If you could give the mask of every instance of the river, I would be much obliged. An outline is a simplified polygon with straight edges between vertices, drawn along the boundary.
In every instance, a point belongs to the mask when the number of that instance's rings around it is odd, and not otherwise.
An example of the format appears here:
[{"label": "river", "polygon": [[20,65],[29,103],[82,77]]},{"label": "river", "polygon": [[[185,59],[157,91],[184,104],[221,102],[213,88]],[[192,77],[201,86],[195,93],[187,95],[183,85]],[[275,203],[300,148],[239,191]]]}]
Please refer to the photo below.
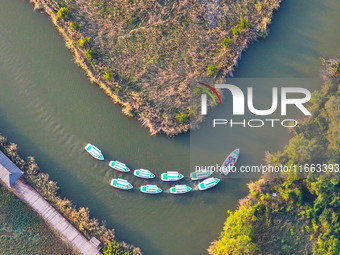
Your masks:
[{"label": "river", "polygon": [[[89,207],[93,216],[106,221],[109,227],[115,228],[117,238],[140,247],[146,255],[205,254],[210,242],[218,237],[227,216],[227,210],[235,210],[239,199],[247,194],[247,178],[226,178],[213,190],[204,193],[196,191],[184,196],[172,196],[166,193],[156,196],[149,196],[136,190],[129,192],[115,190],[109,186],[109,180],[114,177],[124,177],[137,187],[147,182],[135,179],[131,174],[120,174],[109,168],[105,162],[95,161],[82,148],[89,142],[99,146],[108,160],[115,159],[125,162],[131,169],[140,168],[150,169],[157,174],[169,170],[176,170],[189,175],[190,135],[186,134],[171,139],[161,135],[151,137],[148,131],[138,125],[136,120],[123,116],[120,109],[95,85],[91,84],[81,70],[73,62],[71,53],[67,50],[61,37],[46,16],[35,11],[26,0],[0,0],[0,132],[10,140],[18,144],[20,154],[24,156],[33,155],[43,171],[49,173],[52,179],[58,182],[61,195],[69,198],[78,206]],[[340,53],[340,35],[338,30],[340,7],[338,0],[284,0],[280,11],[275,15],[268,38],[251,45],[244,54],[234,75],[239,78],[279,78],[286,77],[305,78],[318,77],[321,66],[320,56],[332,57]],[[205,151],[205,156],[223,160],[228,152],[237,146],[241,148],[240,164],[252,164],[262,162],[265,150],[276,151],[287,142],[289,135],[286,129],[271,131],[262,129],[245,134],[240,129],[232,133],[232,138],[223,151]],[[197,133],[208,131],[208,120]],[[151,182],[166,188],[170,186],[156,180]],[[212,118],[220,112],[216,110],[207,118]],[[313,84],[310,89],[316,89],[319,85]]]}]

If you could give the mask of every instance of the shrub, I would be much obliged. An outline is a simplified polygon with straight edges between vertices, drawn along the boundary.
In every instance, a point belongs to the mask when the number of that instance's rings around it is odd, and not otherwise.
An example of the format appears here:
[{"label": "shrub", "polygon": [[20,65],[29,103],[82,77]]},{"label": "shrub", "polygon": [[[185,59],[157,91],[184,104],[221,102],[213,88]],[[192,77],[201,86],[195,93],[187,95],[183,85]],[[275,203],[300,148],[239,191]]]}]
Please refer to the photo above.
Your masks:
[{"label": "shrub", "polygon": [[207,73],[210,75],[214,74],[217,70],[217,66],[212,64],[210,65],[208,65],[207,69]]},{"label": "shrub", "polygon": [[95,53],[93,49],[91,47],[89,50],[88,48],[85,52],[85,56],[89,61],[93,60]]},{"label": "shrub", "polygon": [[114,73],[106,69],[104,71],[104,79],[108,80],[111,79],[114,74]]},{"label": "shrub", "polygon": [[176,119],[182,123],[186,122],[189,116],[187,115],[189,114],[183,113],[176,115]]},{"label": "shrub", "polygon": [[232,47],[231,46],[231,42],[233,41],[229,38],[224,38],[222,43],[223,47],[228,48]]},{"label": "shrub", "polygon": [[84,37],[80,38],[78,42],[79,46],[84,47],[84,46],[88,46],[90,43],[90,38],[88,37]]},{"label": "shrub", "polygon": [[79,23],[72,21],[70,23],[70,28],[73,30],[78,30],[79,29],[81,25]]},{"label": "shrub", "polygon": [[244,19],[242,18],[240,19],[239,28],[242,29],[249,28],[251,24],[250,23],[248,19]]},{"label": "shrub", "polygon": [[234,36],[240,34],[241,34],[241,29],[237,26],[231,28],[232,32],[232,33]]},{"label": "shrub", "polygon": [[64,7],[62,7],[62,9],[61,7],[57,13],[57,17],[60,19],[66,19],[64,18],[68,17],[69,13],[68,8]]},{"label": "shrub", "polygon": [[127,255],[131,255],[134,254],[130,251],[126,250],[126,249],[122,244],[115,242],[109,242],[104,248],[104,255],[113,255],[118,254]]},{"label": "shrub", "polygon": [[255,8],[259,11],[263,10],[262,9],[263,3],[259,1],[255,4]]}]

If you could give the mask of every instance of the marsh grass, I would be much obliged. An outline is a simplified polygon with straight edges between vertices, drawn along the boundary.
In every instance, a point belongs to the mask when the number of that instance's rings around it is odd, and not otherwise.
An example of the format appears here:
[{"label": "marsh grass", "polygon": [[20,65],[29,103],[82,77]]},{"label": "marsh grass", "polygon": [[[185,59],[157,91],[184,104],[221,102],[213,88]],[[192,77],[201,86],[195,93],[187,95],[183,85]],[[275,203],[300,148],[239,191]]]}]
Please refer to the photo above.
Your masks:
[{"label": "marsh grass", "polygon": [[[77,63],[85,70],[92,81],[98,83],[112,99],[123,107],[123,111],[126,115],[137,117],[140,122],[150,130],[151,134],[164,133],[171,136],[183,132],[188,131],[190,127],[189,120],[178,119],[177,116],[186,111],[190,105],[191,90],[189,86],[194,79],[212,76],[216,79],[224,78],[233,68],[242,51],[247,47],[250,42],[267,33],[267,27],[271,20],[273,11],[277,9],[281,0],[270,0],[256,1],[252,0],[204,1],[194,0],[188,1],[124,0],[112,1],[100,0],[96,1],[78,0],[32,0],[37,8],[43,10],[49,15],[64,37],[67,45],[73,51]],[[90,47],[96,54],[89,54],[89,49],[84,49],[77,43],[72,43],[87,37],[91,39]],[[56,18],[60,13],[61,8],[67,8],[68,12],[63,18]],[[67,24],[71,21],[80,25],[80,29],[74,30]],[[115,74],[112,78],[106,80],[105,70],[109,70]],[[216,66],[213,73],[206,71],[209,65]],[[221,43],[225,37],[231,40],[226,44]]]}]

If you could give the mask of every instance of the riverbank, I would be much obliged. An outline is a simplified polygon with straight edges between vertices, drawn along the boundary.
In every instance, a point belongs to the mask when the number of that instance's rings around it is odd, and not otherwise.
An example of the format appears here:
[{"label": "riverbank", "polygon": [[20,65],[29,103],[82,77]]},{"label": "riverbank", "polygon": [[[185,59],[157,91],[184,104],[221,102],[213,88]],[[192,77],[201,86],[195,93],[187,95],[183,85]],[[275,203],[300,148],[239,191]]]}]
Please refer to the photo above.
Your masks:
[{"label": "riverbank", "polygon": [[4,137],[0,135],[0,150],[9,157],[11,161],[15,163],[24,173],[24,177],[41,195],[44,198],[76,227],[80,231],[88,238],[95,237],[105,245],[104,249],[107,253],[105,254],[116,254],[120,253],[129,254],[134,254],[138,255],[141,254],[139,249],[127,244],[116,242],[114,234],[114,230],[106,228],[104,224],[100,224],[98,220],[90,217],[90,213],[88,208],[81,207],[78,211],[69,199],[59,197],[58,192],[57,193],[58,188],[57,184],[49,179],[49,175],[41,172],[33,157],[28,157],[27,160],[23,160],[18,154],[16,145],[8,142]]},{"label": "riverbank", "polygon": [[70,246],[65,244],[56,233],[51,230],[42,219],[37,216],[35,212],[31,210],[28,206],[17,198],[9,191],[5,188],[0,186],[0,250],[2,255],[23,254],[28,254],[43,255],[47,254],[64,255],[72,255],[78,254]]},{"label": "riverbank", "polygon": [[309,109],[312,114],[310,118],[303,120],[298,127],[292,130],[293,135],[285,149],[272,155],[268,153],[266,159],[268,164],[275,166],[295,164],[310,167],[309,171],[305,174],[292,172],[278,175],[268,174],[259,180],[248,185],[250,193],[247,197],[239,201],[239,208],[234,212],[229,211],[229,216],[226,221],[220,239],[212,243],[209,249],[209,254],[275,254],[279,251],[289,254],[340,254],[340,242],[338,233],[340,226],[340,221],[338,215],[340,200],[340,183],[339,172],[319,173],[318,167],[339,169],[340,155],[340,134],[339,130],[340,122],[340,59],[324,60],[324,67],[322,74],[325,81],[321,90],[314,93],[309,104]]},{"label": "riverbank", "polygon": [[209,79],[216,80],[224,77],[231,72],[242,52],[250,42],[267,35],[273,11],[279,7],[280,0],[262,1],[243,1],[242,6],[236,1],[226,3],[217,1],[200,3],[200,1],[183,2],[163,1],[142,1],[138,3],[121,1],[115,2],[98,1],[90,2],[80,0],[74,1],[66,1],[62,4],[54,0],[31,0],[37,10],[41,10],[48,14],[74,55],[75,61],[86,73],[92,82],[98,84],[113,101],[122,106],[123,114],[136,117],[142,125],[148,128],[151,134],[164,133],[170,136],[188,131],[190,127],[189,120],[199,109],[190,107],[190,85],[196,80]]}]

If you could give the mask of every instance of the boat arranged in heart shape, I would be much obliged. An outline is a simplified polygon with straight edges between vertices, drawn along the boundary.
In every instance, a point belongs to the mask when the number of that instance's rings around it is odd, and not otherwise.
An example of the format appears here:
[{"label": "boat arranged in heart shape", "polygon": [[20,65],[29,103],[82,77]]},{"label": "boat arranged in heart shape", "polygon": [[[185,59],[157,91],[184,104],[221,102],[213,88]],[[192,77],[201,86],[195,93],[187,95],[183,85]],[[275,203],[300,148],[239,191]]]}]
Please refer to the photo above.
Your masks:
[{"label": "boat arranged in heart shape", "polygon": [[161,180],[164,181],[176,181],[181,180],[184,176],[181,174],[175,171],[169,171],[165,173],[162,173],[161,176]]},{"label": "boat arranged in heart shape", "polygon": [[117,161],[110,161],[109,164],[110,167],[116,170],[123,172],[129,172],[130,170],[124,163]]},{"label": "boat arranged in heart shape", "polygon": [[170,188],[170,193],[173,194],[182,194],[190,192],[192,189],[192,188],[186,185],[177,185],[175,186]]},{"label": "boat arranged in heart shape", "polygon": [[112,179],[110,185],[113,187],[124,190],[128,190],[133,188],[133,185],[128,182],[127,180],[121,179]]},{"label": "boat arranged in heart shape", "polygon": [[200,190],[206,190],[211,188],[217,185],[220,181],[220,179],[216,178],[212,178],[214,177],[210,178],[209,178],[205,180],[198,184],[199,191]]},{"label": "boat arranged in heart shape", "polygon": [[85,150],[93,157],[96,159],[100,160],[104,160],[104,157],[101,151],[102,150],[100,150],[95,146],[89,143],[85,146]]},{"label": "boat arranged in heart shape", "polygon": [[155,174],[154,175],[151,171],[143,169],[137,169],[135,170],[134,171],[134,175],[141,178],[147,179],[151,179],[156,177]]},{"label": "boat arranged in heart shape", "polygon": [[140,189],[141,192],[151,194],[157,194],[162,192],[162,189],[155,185],[144,185],[146,186],[141,186]]},{"label": "boat arranged in heart shape", "polygon": [[209,177],[212,173],[211,171],[197,171],[190,174],[191,181],[192,180],[201,180]]}]

